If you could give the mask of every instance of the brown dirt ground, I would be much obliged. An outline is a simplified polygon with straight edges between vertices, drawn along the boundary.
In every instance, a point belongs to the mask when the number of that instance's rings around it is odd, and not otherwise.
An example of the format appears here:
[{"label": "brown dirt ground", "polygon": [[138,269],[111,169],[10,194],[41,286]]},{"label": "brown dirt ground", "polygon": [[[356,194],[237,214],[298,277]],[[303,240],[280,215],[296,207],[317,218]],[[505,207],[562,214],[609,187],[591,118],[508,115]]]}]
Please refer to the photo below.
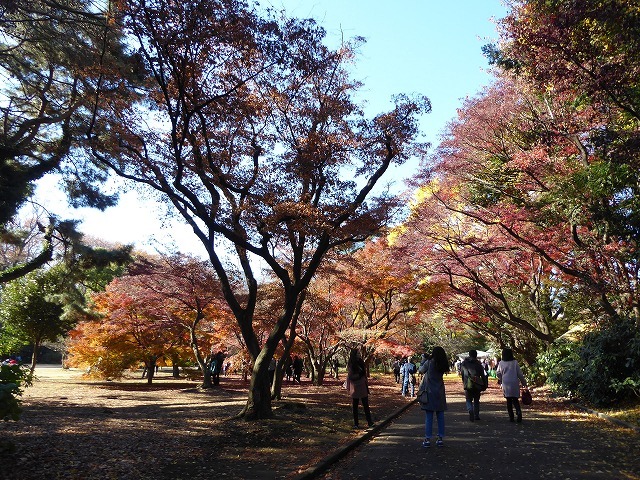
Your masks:
[{"label": "brown dirt ground", "polygon": [[[213,472],[219,478],[291,478],[358,434],[352,428],[350,401],[341,385],[343,380],[332,380],[317,388],[304,379],[302,385],[284,384],[282,401],[273,402],[274,418],[260,422],[248,422],[233,418],[245,404],[248,385],[237,376],[222,377],[220,387],[206,391],[198,390],[196,382],[171,377],[169,372],[160,372],[150,387],[138,377],[115,382],[98,382],[83,379],[80,371],[40,366],[36,371],[38,380],[23,395],[23,414],[20,421],[0,423],[0,442],[11,442],[15,447],[13,452],[0,452],[0,479],[40,479],[46,471],[46,479],[191,479],[210,478]],[[398,394],[399,390],[391,375],[372,378],[370,400],[375,420],[384,419],[408,401]]]},{"label": "brown dirt ground", "polygon": [[[314,387],[307,381],[300,385],[284,384],[282,401],[274,402],[274,418],[260,422],[248,422],[233,418],[244,406],[248,384],[236,376],[223,377],[219,388],[206,391],[197,390],[197,382],[172,378],[168,372],[161,372],[150,387],[138,377],[115,382],[98,382],[83,379],[80,371],[40,366],[36,371],[38,379],[23,395],[24,412],[20,422],[0,422],[0,444],[10,442],[15,446],[13,453],[0,449],[0,480],[64,479],[71,480],[133,479],[184,479],[195,480],[207,478],[291,479],[361,433],[352,429],[350,400],[341,386],[343,380],[331,380],[321,387]],[[390,375],[374,375],[371,381],[371,407],[376,421],[383,420],[407,403]],[[535,394],[536,405],[550,414],[568,418],[586,415],[540,391]],[[486,392],[487,397],[501,398],[496,385]],[[454,374],[447,380],[453,383],[460,382]]]}]

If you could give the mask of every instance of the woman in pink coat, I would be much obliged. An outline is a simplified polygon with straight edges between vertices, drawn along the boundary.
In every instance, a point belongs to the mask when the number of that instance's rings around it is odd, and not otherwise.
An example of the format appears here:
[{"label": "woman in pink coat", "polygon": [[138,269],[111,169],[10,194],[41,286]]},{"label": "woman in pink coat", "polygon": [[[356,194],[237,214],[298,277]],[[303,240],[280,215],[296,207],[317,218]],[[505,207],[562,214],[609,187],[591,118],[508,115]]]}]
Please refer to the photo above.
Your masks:
[{"label": "woman in pink coat", "polygon": [[357,349],[351,349],[349,360],[347,366],[347,374],[346,387],[352,399],[352,403],[354,424],[354,428],[359,428],[358,411],[358,405],[361,400],[364,410],[366,419],[370,428],[373,424],[372,417],[369,409],[368,396],[369,392],[365,365]]},{"label": "woman in pink coat", "polygon": [[507,401],[507,408],[509,416],[511,422],[514,422],[514,409],[515,407],[517,422],[522,422],[522,413],[519,401],[520,393],[520,384],[527,389],[527,383],[518,363],[514,358],[512,350],[509,347],[502,350],[502,358],[497,369],[497,376],[499,384],[502,386],[503,394]]}]

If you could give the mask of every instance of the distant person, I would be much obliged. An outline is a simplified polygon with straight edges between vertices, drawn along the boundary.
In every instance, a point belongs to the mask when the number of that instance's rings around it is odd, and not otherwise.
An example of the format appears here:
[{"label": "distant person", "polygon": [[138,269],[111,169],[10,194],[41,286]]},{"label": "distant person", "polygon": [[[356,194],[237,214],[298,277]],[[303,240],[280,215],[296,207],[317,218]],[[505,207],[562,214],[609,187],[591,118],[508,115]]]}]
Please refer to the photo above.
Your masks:
[{"label": "distant person", "polygon": [[303,361],[300,357],[296,355],[293,359],[293,376],[294,384],[296,381],[299,385],[301,382],[301,376],[303,369]]},{"label": "distant person", "polygon": [[424,385],[428,395],[428,403],[421,403],[421,408],[426,411],[425,430],[425,437],[422,445],[426,448],[431,447],[431,441],[434,411],[436,415],[438,426],[438,433],[436,444],[438,447],[442,447],[445,434],[445,429],[444,412],[447,408],[445,387],[443,379],[443,375],[449,371],[449,362],[446,353],[442,347],[436,346],[433,350],[431,359],[424,362],[420,367],[419,372],[424,374],[421,390]]},{"label": "distant person", "polygon": [[285,373],[286,381],[289,382],[292,380],[293,376],[293,360],[291,356],[290,355],[286,358],[285,363]]},{"label": "distant person", "polygon": [[405,364],[407,361],[407,357],[403,357],[400,361],[400,375],[401,395],[403,390],[404,382],[403,369]]},{"label": "distant person", "polygon": [[[430,359],[430,356],[426,353],[422,353],[420,358],[419,365],[420,366],[422,366],[426,361]],[[419,373],[419,378],[420,382],[421,382],[424,375],[421,371],[420,373],[419,367],[417,367],[418,375]]]},{"label": "distant person", "polygon": [[400,378],[401,364],[400,359],[396,358],[394,362],[392,367],[395,378],[395,381],[398,385],[400,382]]},{"label": "distant person", "polygon": [[486,389],[488,380],[485,370],[477,358],[477,350],[470,350],[468,356],[461,364],[461,370],[463,387],[465,392],[466,406],[469,416],[470,421],[479,420],[480,402],[481,392]]},{"label": "distant person", "polygon": [[213,385],[219,385],[220,381],[220,374],[222,370],[222,366],[226,356],[224,352],[220,350],[215,355],[212,363],[211,364],[211,370]]},{"label": "distant person", "polygon": [[461,371],[462,365],[462,363],[460,359],[457,359],[454,364],[454,367],[456,372],[459,376],[463,373]]},{"label": "distant person", "polygon": [[[504,396],[507,402],[507,406],[510,422],[518,421],[518,423],[522,422],[522,413],[519,400],[520,394],[520,384],[527,389],[527,383],[518,363],[514,358],[512,349],[506,347],[502,352],[502,359],[498,365],[497,372],[498,383],[501,384]],[[514,420],[514,409],[515,407],[516,420]]]},{"label": "distant person", "polygon": [[369,427],[373,426],[373,423],[368,400],[369,390],[366,372],[366,367],[357,349],[351,349],[347,367],[347,374],[346,387],[348,392],[352,399],[352,409],[354,424],[354,428],[359,428],[358,409],[359,402],[362,402],[363,407],[366,419]]},{"label": "distant person", "polygon": [[[401,369],[402,379],[402,388],[401,392],[402,396],[407,396],[409,387],[411,384],[411,378],[415,375],[416,371],[416,367],[414,363],[407,358],[405,358],[402,365]],[[412,395],[416,392],[412,391]]]},{"label": "distant person", "polygon": [[269,385],[273,385],[277,364],[277,363],[276,359],[272,357],[268,367]]},{"label": "distant person", "polygon": [[415,390],[417,381],[416,376],[417,368],[414,362],[410,359],[409,358],[409,363],[412,365],[410,374],[409,379],[410,394],[411,398],[416,396],[416,392]]}]

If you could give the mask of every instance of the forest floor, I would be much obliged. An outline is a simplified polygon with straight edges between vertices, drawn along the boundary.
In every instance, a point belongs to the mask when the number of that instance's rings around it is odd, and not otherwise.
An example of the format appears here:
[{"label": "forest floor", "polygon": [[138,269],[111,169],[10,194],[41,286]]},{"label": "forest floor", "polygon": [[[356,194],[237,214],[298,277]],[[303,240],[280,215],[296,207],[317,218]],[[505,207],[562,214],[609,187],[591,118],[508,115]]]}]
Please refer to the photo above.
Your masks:
[{"label": "forest floor", "polygon": [[[204,391],[197,389],[197,382],[172,378],[169,371],[161,371],[150,386],[138,377],[115,382],[99,382],[83,379],[81,371],[42,366],[36,369],[37,380],[23,395],[23,414],[20,421],[0,423],[0,444],[13,444],[13,451],[0,448],[0,480],[65,479],[71,480],[134,479],[184,479],[195,480],[207,478],[291,479],[363,433],[352,428],[350,399],[342,387],[343,379],[330,379],[320,388],[303,379],[302,385],[284,384],[283,399],[273,403],[274,418],[259,422],[248,422],[234,417],[245,404],[248,384],[236,376],[222,377],[220,387]],[[370,402],[375,421],[380,422],[408,403],[409,399],[402,397],[392,375],[374,375],[371,381]],[[534,395],[538,408],[560,415],[582,415],[565,402],[552,399],[544,391]],[[498,387],[494,385],[482,396],[488,400],[502,401]],[[453,374],[448,380],[451,389],[459,389],[459,379]]]}]

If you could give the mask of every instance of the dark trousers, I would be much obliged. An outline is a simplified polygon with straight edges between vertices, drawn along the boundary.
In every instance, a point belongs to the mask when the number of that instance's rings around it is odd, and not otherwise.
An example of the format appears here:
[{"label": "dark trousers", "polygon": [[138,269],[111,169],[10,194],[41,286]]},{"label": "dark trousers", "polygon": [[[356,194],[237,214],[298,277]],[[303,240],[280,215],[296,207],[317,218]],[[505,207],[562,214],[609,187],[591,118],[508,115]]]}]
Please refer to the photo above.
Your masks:
[{"label": "dark trousers", "polygon": [[470,415],[470,418],[473,417],[472,419],[479,419],[479,402],[481,394],[480,390],[465,390],[466,407]]},{"label": "dark trousers", "polygon": [[518,422],[522,421],[522,414],[520,405],[519,401],[517,397],[507,397],[507,408],[509,415],[511,421],[514,421],[514,407]]},{"label": "dark trousers", "polygon": [[354,424],[357,427],[359,423],[358,418],[358,406],[360,400],[362,403],[368,425],[372,425],[373,423],[370,410],[368,401],[368,397],[364,397],[360,399],[356,398],[352,398],[352,404]]}]

